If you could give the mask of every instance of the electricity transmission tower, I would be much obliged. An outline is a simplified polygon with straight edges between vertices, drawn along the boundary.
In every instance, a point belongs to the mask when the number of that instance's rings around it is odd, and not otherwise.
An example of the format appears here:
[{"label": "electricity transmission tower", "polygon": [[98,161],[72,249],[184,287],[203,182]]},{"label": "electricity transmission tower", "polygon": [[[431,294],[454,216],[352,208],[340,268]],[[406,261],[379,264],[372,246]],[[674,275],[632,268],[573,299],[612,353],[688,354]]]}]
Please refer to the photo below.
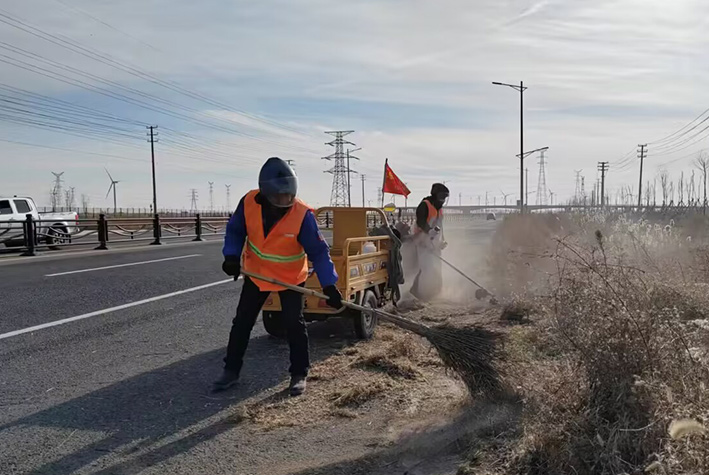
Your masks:
[{"label": "electricity transmission tower", "polygon": [[581,197],[584,207],[586,206],[586,202],[585,183],[585,176],[581,176]]},{"label": "electricity transmission tower", "polygon": [[230,193],[230,189],[231,185],[229,184],[225,184],[226,192],[226,203],[227,209],[228,211],[232,211],[231,204]]},{"label": "electricity transmission tower", "polygon": [[71,187],[67,190],[65,190],[65,207],[70,210],[74,208],[75,202],[75,187]]},{"label": "electricity transmission tower", "polygon": [[576,180],[575,185],[574,200],[574,204],[578,205],[580,201],[581,191],[581,178],[580,174],[583,170],[575,170]]},{"label": "electricity transmission tower", "polygon": [[348,205],[349,196],[348,179],[348,172],[344,147],[346,145],[356,146],[354,143],[344,140],[344,137],[354,132],[352,129],[348,131],[329,131],[324,133],[334,136],[334,140],[325,144],[335,147],[335,152],[328,156],[322,158],[329,161],[334,160],[334,166],[325,172],[333,175],[330,205],[343,207]]},{"label": "electricity transmission tower", "polygon": [[209,186],[209,195],[210,211],[214,211],[213,189],[214,182],[208,182]]},{"label": "electricity transmission tower", "polygon": [[63,181],[62,178],[64,172],[55,173],[57,172],[51,172],[55,177],[54,188],[53,186],[51,203],[53,212],[59,206],[61,202],[62,192],[62,185]]},{"label": "electricity transmission tower", "polygon": [[540,154],[539,166],[539,171],[537,188],[536,205],[547,205],[547,190],[545,170],[545,151],[541,151]]},{"label": "electricity transmission tower", "polygon": [[197,211],[198,208],[197,204],[198,198],[198,191],[195,189],[191,189],[191,206],[190,210],[193,211]]}]

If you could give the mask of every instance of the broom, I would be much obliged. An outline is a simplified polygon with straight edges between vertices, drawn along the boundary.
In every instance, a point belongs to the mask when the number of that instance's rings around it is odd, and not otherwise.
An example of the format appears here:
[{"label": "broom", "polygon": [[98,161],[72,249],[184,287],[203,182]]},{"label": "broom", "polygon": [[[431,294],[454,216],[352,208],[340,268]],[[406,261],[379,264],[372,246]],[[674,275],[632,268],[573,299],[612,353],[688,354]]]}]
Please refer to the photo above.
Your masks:
[{"label": "broom", "polygon": [[[498,356],[496,343],[499,334],[477,327],[457,327],[446,325],[433,327],[393,314],[343,300],[343,306],[356,311],[363,312],[417,334],[428,340],[437,351],[444,364],[458,374],[472,395],[497,395],[503,390],[497,368],[491,363]],[[326,295],[311,289],[284,283],[274,279],[242,270],[242,274],[251,278],[271,283],[303,294],[327,300]]]}]

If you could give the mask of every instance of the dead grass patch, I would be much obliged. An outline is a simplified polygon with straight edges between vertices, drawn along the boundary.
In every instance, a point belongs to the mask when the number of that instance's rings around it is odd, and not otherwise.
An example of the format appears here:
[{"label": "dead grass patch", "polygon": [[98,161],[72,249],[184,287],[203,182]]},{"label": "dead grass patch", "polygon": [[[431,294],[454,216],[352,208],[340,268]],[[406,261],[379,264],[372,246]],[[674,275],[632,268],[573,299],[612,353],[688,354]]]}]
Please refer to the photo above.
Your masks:
[{"label": "dead grass patch", "polygon": [[411,361],[399,358],[395,359],[391,357],[384,352],[374,352],[368,355],[363,356],[354,362],[354,366],[362,369],[378,371],[383,373],[393,378],[400,378],[413,380],[419,377],[421,373]]},{"label": "dead grass patch", "polygon": [[505,304],[502,309],[500,319],[509,322],[523,322],[529,319],[533,311],[533,307],[531,303],[520,299],[516,299]]},{"label": "dead grass patch", "polygon": [[[328,419],[356,419],[365,414],[369,417],[387,414],[400,417],[407,417],[433,410],[441,403],[464,397],[459,384],[451,379],[444,369],[434,350],[420,337],[388,325],[383,325],[378,328],[374,338],[368,341],[359,341],[314,364],[311,369],[306,394],[297,398],[288,398],[285,383],[243,403],[233,412],[231,423],[251,423],[255,429],[270,430],[282,427],[312,425]],[[426,405],[411,401],[427,401]]]},{"label": "dead grass patch", "polygon": [[[662,468],[666,473],[709,474],[709,438],[697,434],[686,440],[673,440],[668,433],[670,421],[684,419],[705,421],[709,414],[709,398],[705,396],[709,380],[709,371],[697,355],[706,354],[708,348],[697,321],[705,321],[707,308],[705,287],[707,262],[698,262],[690,250],[664,234],[641,237],[613,230],[629,228],[602,218],[584,217],[564,230],[549,228],[548,218],[539,217],[540,231],[522,233],[528,244],[518,239],[520,229],[529,231],[536,217],[528,216],[502,227],[496,245],[505,244],[513,249],[498,248],[493,255],[505,262],[500,274],[514,291],[535,289],[541,304],[534,312],[535,326],[511,327],[506,344],[508,381],[519,393],[526,404],[518,437],[505,445],[504,462],[495,472],[554,475],[573,473],[579,475],[642,473],[647,467]],[[519,282],[520,276],[531,280],[530,263],[540,264],[547,275],[530,286]],[[478,465],[480,474],[487,469]]]},{"label": "dead grass patch", "polygon": [[393,388],[393,384],[385,381],[380,380],[369,383],[361,383],[350,387],[341,392],[336,392],[332,394],[332,403],[337,407],[359,407],[387,391]]}]

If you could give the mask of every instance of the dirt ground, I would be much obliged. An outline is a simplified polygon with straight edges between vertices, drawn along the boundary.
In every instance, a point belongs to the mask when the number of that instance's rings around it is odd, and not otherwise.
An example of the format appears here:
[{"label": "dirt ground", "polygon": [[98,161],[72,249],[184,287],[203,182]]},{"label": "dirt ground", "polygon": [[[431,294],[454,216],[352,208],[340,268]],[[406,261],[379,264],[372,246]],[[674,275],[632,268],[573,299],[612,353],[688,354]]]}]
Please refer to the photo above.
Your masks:
[{"label": "dirt ground", "polygon": [[[380,324],[372,341],[352,341],[335,336],[346,334],[345,322],[331,322],[312,326],[313,337],[322,342],[312,347],[318,362],[312,366],[307,393],[301,398],[288,398],[285,383],[232,407],[226,422],[241,431],[248,431],[254,440],[288,437],[295,433],[329,439],[321,449],[306,448],[289,460],[269,466],[266,470],[242,473],[353,474],[455,474],[463,460],[471,437],[505,427],[517,417],[517,408],[510,404],[473,401],[458,378],[446,370],[434,349],[421,337],[387,324]],[[403,301],[398,311],[403,315],[428,324],[448,323],[456,325],[481,324],[489,328],[504,329],[505,324],[499,320],[499,310],[474,301],[467,305],[449,303],[442,301],[423,304]],[[333,457],[330,446],[343,443],[334,439],[346,432],[346,446]],[[317,358],[317,352],[328,353],[326,358]]]}]

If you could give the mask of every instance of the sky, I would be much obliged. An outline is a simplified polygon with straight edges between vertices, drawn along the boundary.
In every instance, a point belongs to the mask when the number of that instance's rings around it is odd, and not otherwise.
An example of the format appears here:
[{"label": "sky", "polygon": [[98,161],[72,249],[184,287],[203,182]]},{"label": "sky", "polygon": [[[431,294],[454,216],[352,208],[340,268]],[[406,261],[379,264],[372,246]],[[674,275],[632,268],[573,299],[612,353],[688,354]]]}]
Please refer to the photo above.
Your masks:
[{"label": "sky", "polygon": [[[546,147],[546,184],[556,203],[574,198],[578,170],[589,193],[597,177],[597,162],[608,161],[607,192],[613,200],[621,189],[637,194],[639,166],[637,144],[648,144],[643,181],[653,181],[665,170],[673,181],[691,177],[694,159],[705,147],[709,95],[706,53],[709,41],[709,4],[695,0],[595,0],[475,0],[360,0],[354,3],[331,0],[200,0],[24,0],[0,5],[0,195],[30,195],[42,206],[49,205],[54,172],[63,172],[64,188],[74,187],[76,204],[107,208],[114,205],[107,170],[117,183],[118,207],[148,207],[152,201],[150,153],[146,125],[158,125],[155,149],[159,208],[190,208],[194,189],[199,209],[210,208],[209,182],[213,182],[213,208],[233,208],[245,192],[256,187],[259,168],[270,155],[295,161],[302,198],[315,207],[330,204],[333,162],[321,159],[334,152],[324,131],[355,130],[346,138],[361,148],[352,161],[352,203],[362,204],[361,174],[365,175],[365,202],[376,202],[385,159],[411,190],[410,205],[425,197],[434,181],[445,182],[451,191],[451,204],[515,203],[519,187],[519,92],[491,82],[524,83],[524,150]],[[535,204],[539,178],[538,153],[528,156],[530,203]]]}]

